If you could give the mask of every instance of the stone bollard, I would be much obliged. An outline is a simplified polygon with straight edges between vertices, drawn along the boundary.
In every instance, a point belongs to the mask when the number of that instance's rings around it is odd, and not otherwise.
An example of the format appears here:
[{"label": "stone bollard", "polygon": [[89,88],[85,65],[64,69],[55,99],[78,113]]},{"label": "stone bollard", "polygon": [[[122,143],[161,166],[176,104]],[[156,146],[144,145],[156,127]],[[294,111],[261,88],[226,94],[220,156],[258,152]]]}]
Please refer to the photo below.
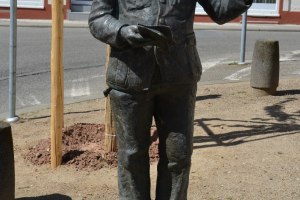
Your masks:
[{"label": "stone bollard", "polygon": [[14,161],[14,157],[13,144],[11,128],[9,124],[4,122],[0,122],[0,199],[3,200],[14,200],[15,198],[15,178]]},{"label": "stone bollard", "polygon": [[251,81],[250,83],[254,93],[257,96],[274,95],[278,86],[279,80],[279,41],[263,40],[257,40],[255,45],[252,62],[251,71]]}]

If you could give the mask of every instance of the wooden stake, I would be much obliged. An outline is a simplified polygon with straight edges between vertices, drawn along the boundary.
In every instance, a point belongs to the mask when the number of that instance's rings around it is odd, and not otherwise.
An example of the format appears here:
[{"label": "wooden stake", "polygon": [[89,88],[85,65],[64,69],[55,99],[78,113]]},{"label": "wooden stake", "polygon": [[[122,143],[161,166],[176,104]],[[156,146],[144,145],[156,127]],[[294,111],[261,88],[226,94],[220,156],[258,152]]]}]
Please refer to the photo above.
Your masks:
[{"label": "wooden stake", "polygon": [[63,11],[63,0],[52,0],[52,36],[51,59],[51,166],[53,169],[61,165],[62,155],[62,139],[63,117],[64,93],[63,89],[64,85],[63,64],[63,22],[64,18]]},{"label": "wooden stake", "polygon": [[106,120],[105,127],[105,148],[106,152],[114,152],[117,150],[116,137],[115,133],[115,129],[112,117],[112,113],[110,105],[110,98],[109,95],[106,99],[106,105],[105,120]]},{"label": "wooden stake", "polygon": [[[105,115],[105,148],[106,152],[115,152],[117,149],[116,139],[114,123],[113,124],[112,113],[110,103],[110,98],[111,97],[107,96],[105,106],[106,106]],[[111,49],[110,46],[107,46],[107,52],[106,63],[106,67],[108,67],[110,53]]]}]

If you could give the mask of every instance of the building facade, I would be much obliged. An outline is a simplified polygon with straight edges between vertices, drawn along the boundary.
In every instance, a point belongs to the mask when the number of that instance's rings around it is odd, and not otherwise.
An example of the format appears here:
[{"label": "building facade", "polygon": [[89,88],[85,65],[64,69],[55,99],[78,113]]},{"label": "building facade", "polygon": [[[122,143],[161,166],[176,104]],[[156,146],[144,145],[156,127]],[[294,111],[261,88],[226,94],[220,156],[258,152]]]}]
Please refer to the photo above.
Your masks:
[{"label": "building facade", "polygon": [[[300,24],[300,0],[255,0],[252,6],[248,12],[248,22],[251,23],[288,24]],[[51,19],[51,0],[17,0],[18,9],[17,11],[18,19]],[[64,9],[65,15],[65,19],[74,20],[86,20],[91,6],[92,0],[64,0],[65,7]],[[197,4],[195,21],[198,22],[211,22],[211,21],[204,11],[200,5]],[[9,18],[9,8],[10,0],[0,0],[0,18]],[[232,21],[237,23],[241,21],[241,17]]]},{"label": "building facade", "polygon": [[[254,0],[254,3],[248,11],[248,23],[258,23],[279,24],[300,24],[300,0]],[[196,14],[195,21],[204,22],[212,22],[208,17],[203,10],[199,4],[196,10]],[[234,20],[234,22],[241,22],[241,17]]]},{"label": "building facade", "polygon": [[[17,18],[20,19],[51,19],[51,0],[17,0]],[[9,14],[10,0],[0,0],[0,19],[7,18],[9,18]],[[70,0],[64,0],[64,9],[65,19],[69,18],[68,17],[67,14],[70,7]]]}]

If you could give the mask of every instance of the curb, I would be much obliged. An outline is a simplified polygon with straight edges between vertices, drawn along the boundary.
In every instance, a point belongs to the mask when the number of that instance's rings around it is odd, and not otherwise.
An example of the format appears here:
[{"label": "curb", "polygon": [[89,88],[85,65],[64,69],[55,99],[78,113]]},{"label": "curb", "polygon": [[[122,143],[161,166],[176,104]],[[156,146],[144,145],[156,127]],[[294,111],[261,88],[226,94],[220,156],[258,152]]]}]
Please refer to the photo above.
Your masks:
[{"label": "curb", "polygon": [[[52,27],[52,21],[50,20],[32,20],[18,19],[17,22],[17,26],[20,27],[28,27],[43,28],[47,28]],[[64,27],[67,28],[88,28],[88,22],[86,21],[74,21],[64,20]],[[10,20],[8,19],[1,19],[0,22],[0,26],[4,26],[5,27],[10,26]]]},{"label": "curb", "polygon": [[[268,24],[247,24],[247,30],[250,31],[272,31],[293,32],[300,32],[300,26],[298,25],[290,25]],[[241,30],[242,26],[242,24],[238,23],[228,23],[223,25],[219,25],[214,23],[194,23],[194,29],[197,30]],[[50,20],[36,20],[18,19],[17,22],[17,26],[20,27],[38,27],[43,28],[41,27],[47,28],[52,26],[52,21]],[[75,21],[65,20],[64,23],[64,27],[67,28],[88,28],[88,22],[86,21]],[[0,22],[0,26],[5,26],[5,27],[10,25],[10,20],[8,19],[1,19]]]},{"label": "curb", "polygon": [[[269,24],[249,24],[248,22],[247,26],[247,30],[250,31],[268,31],[287,32],[300,32],[300,26],[298,25],[289,25]],[[220,25],[212,23],[194,23],[194,29],[197,30],[235,30],[240,31],[242,28],[242,24],[238,23],[229,23],[222,25]]]}]

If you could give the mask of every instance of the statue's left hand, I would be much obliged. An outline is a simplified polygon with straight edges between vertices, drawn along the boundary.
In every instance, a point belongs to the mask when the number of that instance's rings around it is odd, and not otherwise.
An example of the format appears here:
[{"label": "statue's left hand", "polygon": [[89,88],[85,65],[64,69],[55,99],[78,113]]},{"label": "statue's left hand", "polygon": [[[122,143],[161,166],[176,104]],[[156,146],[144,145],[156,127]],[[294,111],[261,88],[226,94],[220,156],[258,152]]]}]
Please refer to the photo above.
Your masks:
[{"label": "statue's left hand", "polygon": [[143,38],[140,34],[137,25],[128,25],[130,26],[125,26],[121,28],[120,33],[121,37],[126,41],[133,47],[142,47],[151,44],[152,40],[151,40],[147,38]]}]

